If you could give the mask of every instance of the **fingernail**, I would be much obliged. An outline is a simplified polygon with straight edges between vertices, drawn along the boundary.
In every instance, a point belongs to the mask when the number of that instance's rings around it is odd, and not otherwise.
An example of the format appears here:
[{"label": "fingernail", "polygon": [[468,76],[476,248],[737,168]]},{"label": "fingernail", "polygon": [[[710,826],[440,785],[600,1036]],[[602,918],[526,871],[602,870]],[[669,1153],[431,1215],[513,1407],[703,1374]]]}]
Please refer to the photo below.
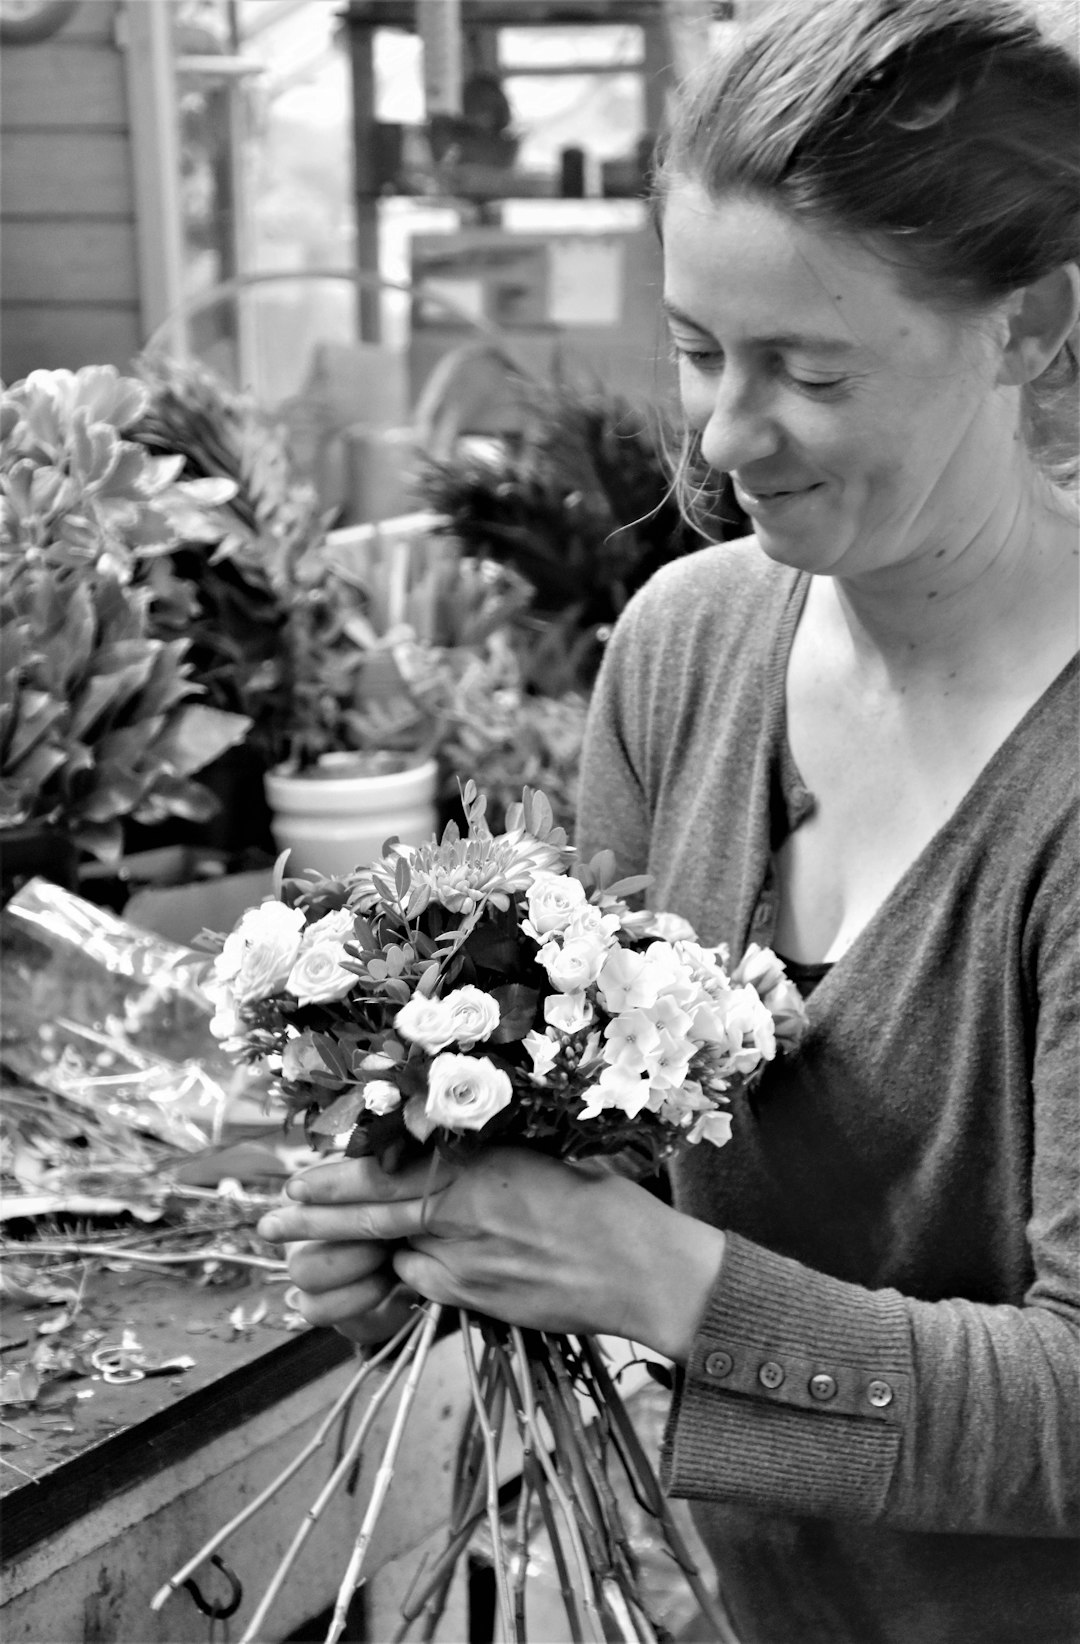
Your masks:
[{"label": "fingernail", "polygon": [[310,1198],[309,1186],[301,1177],[290,1181],[286,1187],[286,1195],[295,1201],[305,1202]]},{"label": "fingernail", "polygon": [[261,1237],[272,1242],[281,1240],[283,1232],[283,1222],[278,1216],[271,1214],[262,1218],[258,1225],[258,1231]]}]

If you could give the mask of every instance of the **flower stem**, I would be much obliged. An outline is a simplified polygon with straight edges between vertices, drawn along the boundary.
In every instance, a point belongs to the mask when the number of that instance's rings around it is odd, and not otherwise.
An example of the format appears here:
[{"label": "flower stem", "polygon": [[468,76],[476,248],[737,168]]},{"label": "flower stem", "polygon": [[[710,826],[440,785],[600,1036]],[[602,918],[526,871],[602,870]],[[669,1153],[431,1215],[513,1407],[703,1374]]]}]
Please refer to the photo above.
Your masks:
[{"label": "flower stem", "polygon": [[154,1596],[150,1608],[155,1611],[160,1609],[172,1592],[176,1591],[216,1550],[231,1535],[259,1511],[295,1474],[316,1450],[322,1446],[336,1418],[348,1405],[367,1376],[400,1346],[404,1338],[417,1327],[417,1319],[410,1319],[406,1325],[372,1357],[364,1361],[332,1406],[312,1438],[284,1469],[250,1502],[211,1538]]},{"label": "flower stem", "polygon": [[603,1407],[610,1414],[636,1474],[650,1509],[661,1525],[665,1540],[686,1578],[699,1607],[708,1620],[717,1644],[741,1644],[720,1596],[712,1594],[702,1579],[692,1556],[673,1516],[621,1398],[592,1339],[586,1336],[579,1339],[584,1358],[597,1386]]},{"label": "flower stem", "polygon": [[500,1624],[507,1644],[523,1644],[523,1635],[517,1629],[515,1611],[511,1599],[499,1511],[497,1454],[498,1450],[494,1430],[484,1403],[471,1335],[471,1319],[463,1309],[460,1315],[462,1343],[473,1402],[473,1408],[483,1441],[486,1487],[486,1505],[488,1522],[492,1540],[492,1551]]},{"label": "flower stem", "polygon": [[358,1584],[368,1547],[392,1480],[398,1451],[419,1380],[426,1364],[442,1309],[441,1304],[429,1303],[412,1355],[412,1361],[374,1483],[368,1506],[343,1579],[340,1586],[325,1644],[337,1644],[346,1624],[348,1606]]},{"label": "flower stem", "polygon": [[373,1394],[355,1433],[316,1499],[308,1510],[243,1635],[240,1644],[256,1644],[265,1618],[308,1536],[321,1516],[327,1503],[350,1473],[373,1423],[396,1383],[416,1354],[418,1341],[429,1320],[422,1312],[423,1324],[415,1320],[396,1358],[391,1361],[389,1371],[383,1385]]}]

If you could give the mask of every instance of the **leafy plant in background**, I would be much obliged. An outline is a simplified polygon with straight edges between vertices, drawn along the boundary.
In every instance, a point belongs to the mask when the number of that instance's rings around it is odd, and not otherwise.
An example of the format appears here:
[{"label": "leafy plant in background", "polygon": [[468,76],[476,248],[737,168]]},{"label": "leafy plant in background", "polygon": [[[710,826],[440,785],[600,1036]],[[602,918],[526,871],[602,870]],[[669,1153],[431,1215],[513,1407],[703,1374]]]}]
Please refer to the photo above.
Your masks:
[{"label": "leafy plant in background", "polygon": [[351,751],[361,760],[410,762],[437,752],[444,767],[444,786],[456,793],[456,741],[475,715],[486,715],[491,704],[478,698],[474,682],[489,673],[489,658],[498,653],[503,633],[529,603],[530,591],[520,578],[501,568],[463,556],[456,545],[439,536],[433,519],[417,516],[375,527],[353,547],[328,541],[308,557],[301,568],[304,596],[293,609],[295,679],[291,709],[292,759],[298,770],[310,769],[329,754]]},{"label": "leafy plant in background", "polygon": [[659,411],[644,412],[618,394],[561,381],[521,384],[529,428],[519,447],[422,462],[416,488],[425,505],[441,514],[465,552],[514,568],[534,590],[533,606],[518,631],[527,685],[553,696],[591,688],[607,632],[629,598],[661,564],[701,545],[701,537],[686,524],[673,497],[667,451],[676,438]]},{"label": "leafy plant in background", "polygon": [[244,735],[249,719],[192,700],[202,692],[192,675],[186,639],[165,640],[153,632],[150,617],[153,590],[136,579],[153,558],[167,554],[176,538],[176,516],[219,507],[227,488],[181,481],[182,457],[150,454],[128,436],[149,398],[144,387],[108,366],[32,373],[3,393],[0,410],[0,827],[34,823],[55,829],[104,862],[120,857],[125,817],[152,822],[174,814],[198,819],[214,811],[214,796],[191,777]]},{"label": "leafy plant in background", "polygon": [[188,655],[211,704],[252,718],[248,744],[266,766],[285,758],[294,700],[294,673],[305,673],[308,615],[295,607],[312,599],[311,588],[298,589],[298,562],[323,539],[325,527],[313,491],[295,480],[283,431],[261,412],[250,397],[235,392],[205,366],[156,353],[143,356],[136,366],[149,398],[131,434],[151,454],[179,454],[185,481],[228,485],[228,498],[214,514],[192,510],[177,519],[178,536],[166,563],[153,570],[155,629],[164,637],[188,637]]}]

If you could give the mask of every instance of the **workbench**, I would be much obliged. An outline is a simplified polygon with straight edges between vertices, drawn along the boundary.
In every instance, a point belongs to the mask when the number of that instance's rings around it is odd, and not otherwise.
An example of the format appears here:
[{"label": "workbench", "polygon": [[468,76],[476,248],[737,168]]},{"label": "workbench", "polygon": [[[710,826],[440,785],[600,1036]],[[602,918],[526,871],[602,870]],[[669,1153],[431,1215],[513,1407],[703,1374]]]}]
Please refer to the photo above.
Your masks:
[{"label": "workbench", "polygon": [[[115,1385],[99,1375],[51,1383],[43,1399],[27,1409],[6,1407],[0,1472],[5,1644],[176,1644],[213,1637],[237,1639],[335,1458],[335,1432],[275,1500],[231,1537],[220,1555],[242,1585],[242,1603],[228,1623],[210,1622],[183,1588],[153,1613],[150,1598],[184,1562],[294,1457],[357,1368],[353,1347],[333,1330],[286,1327],[285,1286],[253,1278],[205,1287],[131,1266],[129,1272],[95,1271],[88,1282],[80,1317],[69,1329],[102,1328],[111,1342],[130,1329],[153,1361],[193,1357],[192,1368]],[[460,1345],[449,1337],[435,1346],[409,1423],[392,1490],[371,1550],[368,1580],[351,1617],[349,1638],[385,1642],[395,1630],[398,1604],[430,1544],[437,1545],[459,1424],[468,1395]],[[310,1539],[280,1598],[265,1642],[325,1636],[313,1622],[332,1605],[385,1437],[386,1425],[374,1430],[354,1493],[338,1495]],[[5,1364],[21,1357],[43,1318],[42,1310],[6,1307],[0,1319]],[[452,1595],[438,1638],[458,1644],[470,1636],[463,1579]],[[207,1606],[224,1605],[231,1591],[224,1573],[207,1564],[195,1578]],[[229,1317],[250,1320],[266,1302],[262,1320],[238,1329]]]}]

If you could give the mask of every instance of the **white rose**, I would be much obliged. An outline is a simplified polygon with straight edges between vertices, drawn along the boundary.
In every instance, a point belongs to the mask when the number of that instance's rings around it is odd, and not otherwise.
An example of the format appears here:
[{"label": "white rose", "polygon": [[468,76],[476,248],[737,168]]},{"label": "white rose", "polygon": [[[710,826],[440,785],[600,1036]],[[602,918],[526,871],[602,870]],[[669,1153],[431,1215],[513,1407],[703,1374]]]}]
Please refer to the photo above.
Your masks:
[{"label": "white rose", "polygon": [[[239,965],[233,976],[233,993],[238,1005],[270,997],[284,986],[300,948],[304,921],[303,912],[272,899],[246,912],[233,935],[240,938],[242,946]],[[222,960],[228,952],[230,965],[237,954],[227,941]]]},{"label": "white rose", "polygon": [[365,1084],[363,1094],[365,1107],[378,1115],[386,1114],[396,1109],[401,1103],[401,1093],[397,1086],[390,1081],[381,1079],[372,1079]]},{"label": "white rose", "polygon": [[281,1073],[285,1079],[294,1082],[302,1082],[316,1072],[326,1073],[326,1063],[316,1047],[310,1034],[305,1033],[289,1039],[285,1045],[281,1059]]},{"label": "white rose", "polygon": [[689,921],[674,913],[665,911],[651,912],[643,933],[669,943],[683,940],[696,941],[696,931]]},{"label": "white rose", "polygon": [[522,1042],[532,1061],[531,1076],[540,1083],[549,1073],[557,1058],[559,1050],[559,1041],[554,1037],[531,1030],[525,1036]]},{"label": "white rose", "polygon": [[419,1045],[430,1054],[436,1054],[455,1041],[455,1031],[453,1017],[444,1000],[415,994],[397,1013],[393,1024],[402,1037]]},{"label": "white rose", "polygon": [[561,945],[553,940],[546,942],[537,953],[537,961],[545,970],[553,987],[567,993],[578,992],[595,982],[607,955],[607,947],[594,937],[585,936],[570,939]]},{"label": "white rose", "polygon": [[584,989],[573,992],[551,995],[544,1000],[544,1018],[548,1024],[567,1034],[573,1034],[590,1025],[595,1019],[595,1010]]},{"label": "white rose", "polygon": [[303,938],[305,944],[329,940],[343,943],[353,939],[355,935],[355,915],[350,909],[339,909],[325,915],[307,927]]},{"label": "white rose", "polygon": [[285,985],[287,990],[295,995],[300,1005],[327,1003],[344,998],[357,982],[358,978],[354,972],[345,968],[342,962],[347,956],[343,945],[337,941],[322,941],[302,949],[290,972]]},{"label": "white rose", "polygon": [[489,1038],[499,1024],[500,1012],[497,1002],[482,990],[472,985],[466,985],[445,995],[442,1002],[450,1010],[453,1029],[452,1038],[466,1050],[479,1041]]},{"label": "white rose", "polygon": [[512,1100],[513,1090],[509,1076],[486,1058],[447,1053],[436,1056],[429,1070],[425,1114],[430,1123],[454,1130],[479,1130]]},{"label": "white rose", "polygon": [[564,938],[584,936],[601,937],[609,948],[622,924],[619,915],[612,913],[603,913],[599,907],[592,903],[584,903],[575,912],[564,932]]},{"label": "white rose", "polygon": [[540,944],[547,936],[564,931],[586,899],[586,892],[580,881],[565,875],[538,872],[527,892],[528,920],[523,922],[523,930]]}]

